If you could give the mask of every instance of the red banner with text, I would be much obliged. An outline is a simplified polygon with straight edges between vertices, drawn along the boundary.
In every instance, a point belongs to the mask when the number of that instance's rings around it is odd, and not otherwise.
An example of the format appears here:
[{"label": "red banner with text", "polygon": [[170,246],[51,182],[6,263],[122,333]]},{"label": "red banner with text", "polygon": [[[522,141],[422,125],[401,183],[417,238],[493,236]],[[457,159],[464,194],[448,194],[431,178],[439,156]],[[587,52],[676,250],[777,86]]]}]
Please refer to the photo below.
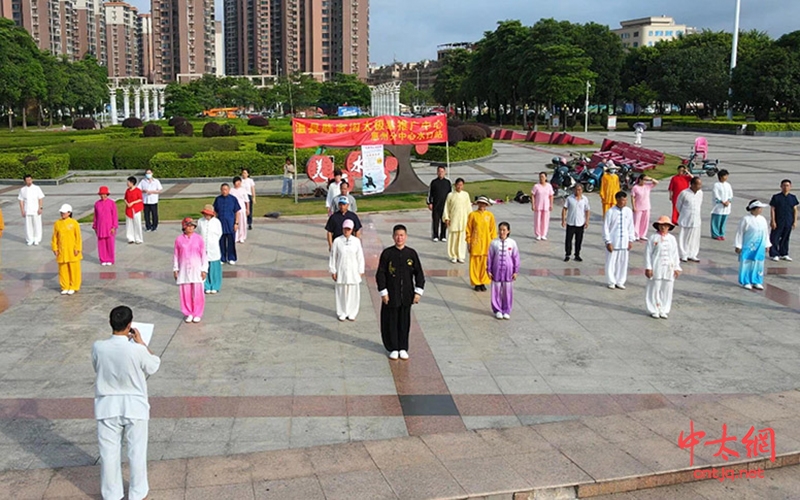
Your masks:
[{"label": "red banner with text", "polygon": [[321,146],[338,147],[349,147],[365,145],[406,145],[440,143],[448,141],[446,115],[441,115],[422,118],[407,118],[387,115],[365,119],[339,120],[321,120],[296,118],[292,119],[294,144],[296,148],[305,148]]}]

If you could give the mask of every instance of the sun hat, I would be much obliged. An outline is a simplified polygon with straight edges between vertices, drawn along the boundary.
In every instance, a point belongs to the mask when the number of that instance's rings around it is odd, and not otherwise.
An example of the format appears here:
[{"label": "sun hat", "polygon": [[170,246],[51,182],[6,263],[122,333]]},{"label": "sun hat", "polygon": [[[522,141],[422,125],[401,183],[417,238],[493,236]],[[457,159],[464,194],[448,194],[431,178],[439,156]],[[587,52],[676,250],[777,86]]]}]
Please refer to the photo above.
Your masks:
[{"label": "sun hat", "polygon": [[748,203],[746,210],[749,212],[755,209],[756,208],[765,208],[769,206],[769,205],[758,200],[753,200]]},{"label": "sun hat", "polygon": [[102,194],[108,195],[110,194],[109,189],[107,186],[102,186],[99,188],[98,195],[104,195]]},{"label": "sun hat", "polygon": [[182,228],[185,228],[191,225],[196,227],[197,223],[191,217],[187,217],[183,219],[182,224]]},{"label": "sun hat", "polygon": [[482,203],[488,205],[486,206],[491,205],[491,201],[485,196],[480,196],[476,199],[476,203]]},{"label": "sun hat", "polygon": [[63,204],[59,210],[60,213],[72,213],[73,211],[71,205],[67,204]]},{"label": "sun hat", "polygon": [[657,230],[658,230],[660,225],[667,225],[669,226],[669,230],[672,231],[673,230],[675,226],[672,222],[670,217],[665,215],[661,215],[657,221],[653,223],[653,227]]},{"label": "sun hat", "polygon": [[344,221],[342,226],[343,228],[344,229],[348,229],[346,228],[353,229],[354,228],[354,224],[353,220],[349,219],[348,219]]},{"label": "sun hat", "polygon": [[201,212],[201,214],[205,214],[213,216],[215,215],[215,211],[213,205],[209,204],[206,204]]}]

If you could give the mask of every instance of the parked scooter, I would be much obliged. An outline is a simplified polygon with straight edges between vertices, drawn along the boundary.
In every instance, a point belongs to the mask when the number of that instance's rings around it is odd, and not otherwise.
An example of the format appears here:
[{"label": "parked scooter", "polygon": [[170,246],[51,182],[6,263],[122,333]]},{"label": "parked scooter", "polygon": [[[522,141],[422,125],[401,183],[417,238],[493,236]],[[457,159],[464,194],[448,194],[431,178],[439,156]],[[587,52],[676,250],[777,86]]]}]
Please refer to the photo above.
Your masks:
[{"label": "parked scooter", "polygon": [[698,156],[697,152],[693,151],[690,155],[688,159],[684,159],[682,163],[687,166],[687,168],[693,176],[698,176],[705,174],[710,177],[716,176],[719,171],[719,159],[714,160],[706,159],[702,156]]},{"label": "parked scooter", "polygon": [[637,175],[629,164],[618,166],[617,174],[620,179],[620,186],[622,190],[626,191],[630,191],[635,184]]},{"label": "parked scooter", "polygon": [[579,182],[583,185],[586,192],[592,192],[601,186],[601,181],[605,168],[605,164],[601,162],[597,164],[594,168],[587,166],[580,174]]},{"label": "parked scooter", "polygon": [[554,157],[552,163],[554,170],[551,180],[555,198],[564,198],[570,195],[575,186],[578,184],[577,175],[570,167],[567,162],[566,158]]}]

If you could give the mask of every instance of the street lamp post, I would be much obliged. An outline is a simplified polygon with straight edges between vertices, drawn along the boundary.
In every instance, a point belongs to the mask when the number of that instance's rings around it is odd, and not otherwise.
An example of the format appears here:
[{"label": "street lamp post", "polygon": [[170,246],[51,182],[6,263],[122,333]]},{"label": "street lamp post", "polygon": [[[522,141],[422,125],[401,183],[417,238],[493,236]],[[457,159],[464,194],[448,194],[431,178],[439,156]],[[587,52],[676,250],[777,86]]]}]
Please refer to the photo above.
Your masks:
[{"label": "street lamp post", "polygon": [[586,88],[585,111],[585,120],[584,133],[588,133],[589,113],[589,94],[591,86],[590,81],[586,81]]},{"label": "street lamp post", "polygon": [[417,76],[416,87],[416,94],[415,98],[416,104],[414,112],[419,114],[420,101],[419,103],[420,83],[420,71],[418,67],[414,69],[416,69]]},{"label": "street lamp post", "polygon": [[[739,33],[740,15],[741,0],[736,0],[735,17],[732,49],[730,71],[730,78],[732,79],[732,74],[737,64],[738,42]],[[733,120],[733,111],[732,102],[733,92],[732,85],[729,85],[728,99],[727,120]]]}]

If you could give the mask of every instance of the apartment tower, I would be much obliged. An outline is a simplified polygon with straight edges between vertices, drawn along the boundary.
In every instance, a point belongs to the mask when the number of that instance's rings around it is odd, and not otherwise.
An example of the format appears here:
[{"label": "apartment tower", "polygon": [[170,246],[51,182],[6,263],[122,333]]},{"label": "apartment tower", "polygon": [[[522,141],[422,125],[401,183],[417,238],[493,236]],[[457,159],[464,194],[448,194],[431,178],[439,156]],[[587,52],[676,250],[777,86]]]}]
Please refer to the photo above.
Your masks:
[{"label": "apartment tower", "polygon": [[144,77],[148,83],[152,83],[154,75],[154,49],[152,23],[152,19],[151,14],[138,14],[137,25],[138,55],[138,75]]},{"label": "apartment tower", "polygon": [[139,46],[137,34],[138,10],[134,7],[124,2],[108,1],[103,4],[105,11],[107,58],[106,63],[109,77],[130,77],[139,75]]},{"label": "apartment tower", "polygon": [[154,66],[154,83],[167,83],[178,80],[180,75],[184,75],[184,80],[190,75],[215,74],[215,59],[214,0],[152,0],[151,9],[155,59]]}]

